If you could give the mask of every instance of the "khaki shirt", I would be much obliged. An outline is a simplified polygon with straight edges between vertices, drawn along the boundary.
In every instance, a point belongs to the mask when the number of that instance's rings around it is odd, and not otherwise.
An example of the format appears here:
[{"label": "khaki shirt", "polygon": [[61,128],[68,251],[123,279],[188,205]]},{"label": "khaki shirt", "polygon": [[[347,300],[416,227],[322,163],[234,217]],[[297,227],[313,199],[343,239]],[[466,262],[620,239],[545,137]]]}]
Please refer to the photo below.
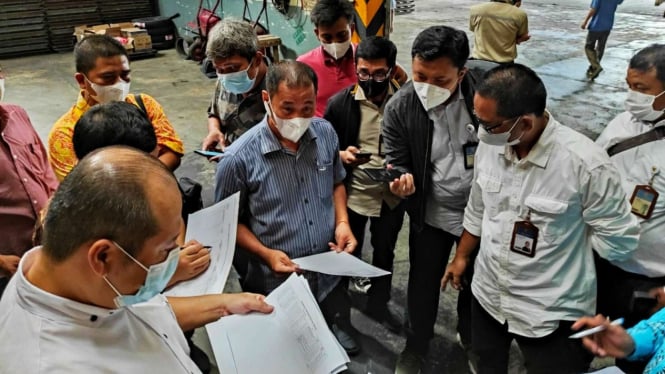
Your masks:
[{"label": "khaki shirt", "polygon": [[528,21],[526,13],[518,7],[504,2],[493,1],[473,6],[470,9],[470,29],[474,34],[474,47],[472,55],[473,58],[480,59],[502,63],[514,61],[517,56],[517,50],[516,46],[518,37],[528,34]]}]

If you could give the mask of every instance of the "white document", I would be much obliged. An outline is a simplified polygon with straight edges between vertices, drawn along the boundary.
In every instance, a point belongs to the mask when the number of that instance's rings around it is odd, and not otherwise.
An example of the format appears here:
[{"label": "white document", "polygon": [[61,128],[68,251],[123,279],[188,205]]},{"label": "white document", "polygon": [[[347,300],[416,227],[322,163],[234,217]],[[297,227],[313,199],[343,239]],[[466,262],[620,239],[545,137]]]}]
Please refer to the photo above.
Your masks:
[{"label": "white document", "polygon": [[301,269],[316,272],[333,275],[344,276],[367,277],[377,277],[390,274],[390,272],[381,269],[369,264],[346,252],[340,252],[330,251],[319,254],[293,259],[294,263],[298,264]]},{"label": "white document", "polygon": [[215,357],[221,374],[249,374],[278,373],[301,374],[325,374],[336,373],[346,369],[349,358],[332,334],[326,323],[306,281],[293,273],[283,284],[272,292],[265,300],[274,307],[274,311],[269,315],[258,313],[228,316],[206,326]]},{"label": "white document", "polygon": [[195,239],[205,246],[210,246],[211,261],[207,270],[195,278],[178,284],[165,292],[165,296],[195,296],[199,295],[221,293],[223,290],[229,275],[235,249],[239,206],[239,193],[235,193],[222,201],[207,208],[189,215],[186,236],[186,241]]},{"label": "white document", "polygon": [[623,371],[616,366],[610,366],[597,371],[590,372],[590,373],[597,374],[625,374],[624,371]]}]

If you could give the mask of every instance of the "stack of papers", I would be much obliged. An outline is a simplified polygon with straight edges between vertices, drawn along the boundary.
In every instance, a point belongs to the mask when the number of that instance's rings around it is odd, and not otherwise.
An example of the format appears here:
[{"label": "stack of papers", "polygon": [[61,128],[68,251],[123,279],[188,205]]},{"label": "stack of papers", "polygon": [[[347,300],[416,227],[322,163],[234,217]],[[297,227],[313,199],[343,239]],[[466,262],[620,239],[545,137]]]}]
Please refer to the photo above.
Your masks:
[{"label": "stack of papers", "polygon": [[331,332],[324,319],[306,280],[302,277],[292,274],[283,284],[272,292],[265,300],[275,308],[271,314],[254,313],[246,315],[234,315],[223,318],[206,326],[220,372],[227,374],[281,373],[300,374],[321,374],[338,373],[347,369],[346,363],[350,361],[348,356]]},{"label": "stack of papers", "polygon": [[194,279],[182,282],[163,293],[167,296],[174,297],[196,296],[207,294],[222,293],[229,274],[235,249],[239,206],[239,192],[216,204],[189,215],[185,241],[196,240],[206,246],[211,246],[210,252],[211,260],[208,269]]},{"label": "stack of papers", "polygon": [[366,277],[380,277],[391,273],[371,265],[346,252],[340,252],[330,251],[319,254],[293,259],[292,261],[299,265],[300,269],[327,274],[341,276]]}]

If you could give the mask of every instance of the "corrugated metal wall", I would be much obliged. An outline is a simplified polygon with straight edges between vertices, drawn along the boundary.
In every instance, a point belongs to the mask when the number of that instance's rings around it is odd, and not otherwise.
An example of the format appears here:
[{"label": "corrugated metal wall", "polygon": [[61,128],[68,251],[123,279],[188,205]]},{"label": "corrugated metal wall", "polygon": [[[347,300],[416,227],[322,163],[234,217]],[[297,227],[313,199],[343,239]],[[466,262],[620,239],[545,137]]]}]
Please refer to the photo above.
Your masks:
[{"label": "corrugated metal wall", "polygon": [[67,51],[73,48],[74,39],[72,35],[75,26],[86,24],[90,25],[104,23],[126,22],[136,18],[146,17],[155,15],[154,10],[153,0],[0,0],[0,58],[58,51]]}]

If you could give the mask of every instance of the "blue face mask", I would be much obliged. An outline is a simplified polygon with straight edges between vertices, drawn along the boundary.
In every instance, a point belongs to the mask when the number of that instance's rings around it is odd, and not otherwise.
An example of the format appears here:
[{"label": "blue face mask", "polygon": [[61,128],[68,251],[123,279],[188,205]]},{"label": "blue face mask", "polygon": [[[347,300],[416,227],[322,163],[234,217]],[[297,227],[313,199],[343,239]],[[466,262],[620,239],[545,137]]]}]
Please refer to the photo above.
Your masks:
[{"label": "blue face mask", "polygon": [[255,79],[250,79],[248,75],[248,70],[252,65],[253,59],[246,69],[241,71],[225,74],[217,74],[218,78],[220,82],[223,86],[225,90],[234,94],[243,94],[249,91],[254,85]]},{"label": "blue face mask", "polygon": [[167,256],[166,260],[160,263],[152,265],[147,268],[127,252],[115,242],[114,243],[120,250],[148,273],[145,281],[136,294],[132,295],[122,295],[110,282],[106,276],[102,277],[118,296],[114,300],[117,307],[124,307],[147,301],[151,299],[163,291],[174,274],[177,268],[179,257],[180,247],[171,250]]}]

